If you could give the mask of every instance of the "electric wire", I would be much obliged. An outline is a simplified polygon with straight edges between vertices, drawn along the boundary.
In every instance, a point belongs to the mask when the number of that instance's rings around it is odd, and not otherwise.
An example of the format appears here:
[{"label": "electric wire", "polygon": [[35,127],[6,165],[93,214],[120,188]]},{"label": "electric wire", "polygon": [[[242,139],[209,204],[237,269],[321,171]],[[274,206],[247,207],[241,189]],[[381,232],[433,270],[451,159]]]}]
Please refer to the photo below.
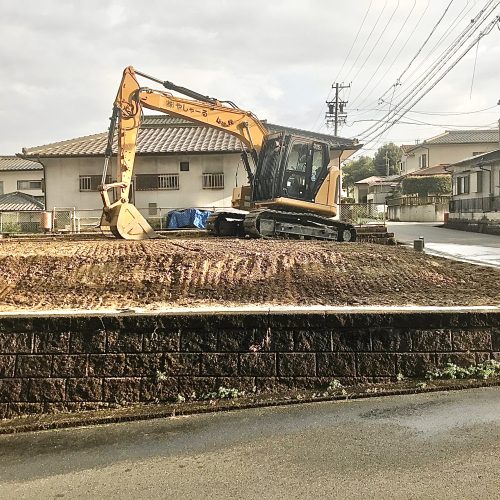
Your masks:
[{"label": "electric wire", "polygon": [[374,72],[366,79],[366,83],[359,93],[354,97],[352,101],[352,106],[356,103],[367,88],[370,84],[372,87],[372,91],[363,98],[360,103],[365,102],[375,87],[373,84],[373,79],[378,73],[382,65],[385,61],[396,42],[401,34],[409,19],[412,13],[416,6],[417,0],[414,0],[413,5],[402,24],[398,32],[392,41],[384,55]]},{"label": "electric wire", "polygon": [[[421,77],[419,82],[411,89],[407,91],[406,95],[393,110],[394,115],[401,111],[404,105],[408,110],[416,104],[408,105],[418,92],[422,90],[443,68],[460,49],[466,41],[470,39],[486,20],[500,2],[498,2],[491,8],[492,0],[486,5],[491,6],[490,11],[481,19],[486,12],[483,8],[471,24],[472,30],[471,34],[466,32],[470,30],[465,30],[465,34],[457,38],[431,67],[428,72]],[[378,126],[374,125],[363,132],[363,136],[367,134]],[[385,119],[389,116],[387,114],[381,118]],[[455,62],[452,67],[457,63]]]},{"label": "electric wire", "polygon": [[[366,11],[355,37],[339,71],[333,81],[336,82],[342,71],[356,43],[370,11],[374,0],[370,0],[370,3]],[[321,110],[314,124],[313,129],[316,128],[317,124],[319,120],[323,115],[324,111],[323,104]],[[331,89],[330,89],[324,101],[328,101],[331,94]]]},{"label": "electric wire", "polygon": [[[442,80],[475,45],[482,38],[491,32],[495,26],[499,24],[500,20],[500,16],[496,16],[479,34],[476,39],[470,44],[466,48],[458,57],[432,84],[427,90],[417,97],[413,105],[417,104],[420,100]],[[391,122],[373,137],[367,137],[368,141],[367,144],[379,137],[387,130],[396,124],[408,112],[403,110],[400,114],[393,119],[387,120]],[[498,1],[494,8],[496,8],[499,3]]]},{"label": "electric wire", "polygon": [[[465,12],[466,6],[462,9],[445,30],[445,31],[430,49],[428,53],[424,56],[424,64],[426,64],[438,50],[440,48],[440,44],[450,36],[457,25],[458,26],[473,8],[475,3]],[[395,86],[401,86],[401,90],[395,94],[398,99],[405,91],[403,86],[405,85],[410,86],[416,82],[425,72],[429,70],[429,66],[422,71],[419,66],[412,70],[407,76],[404,85],[400,82]],[[455,40],[464,35],[471,29],[471,23],[468,23],[466,27],[456,36]],[[380,101],[384,100],[381,96]],[[420,75],[416,74],[420,71]],[[416,76],[412,79],[415,74]]]},{"label": "electric wire", "polygon": [[[395,85],[402,80],[401,79],[404,75],[412,65],[428,42],[445,16],[454,0],[450,0],[448,4],[443,13],[434,26],[428,36],[420,47],[415,55],[397,79]],[[389,89],[381,96],[381,100],[388,93],[390,89]]]},{"label": "electric wire", "polygon": [[363,62],[354,76],[351,80],[355,81],[359,74],[364,68],[366,63],[378,45],[381,39],[386,32],[394,16],[399,8],[400,0],[398,0],[396,6],[384,27],[381,32],[375,43],[372,47],[370,51]]}]

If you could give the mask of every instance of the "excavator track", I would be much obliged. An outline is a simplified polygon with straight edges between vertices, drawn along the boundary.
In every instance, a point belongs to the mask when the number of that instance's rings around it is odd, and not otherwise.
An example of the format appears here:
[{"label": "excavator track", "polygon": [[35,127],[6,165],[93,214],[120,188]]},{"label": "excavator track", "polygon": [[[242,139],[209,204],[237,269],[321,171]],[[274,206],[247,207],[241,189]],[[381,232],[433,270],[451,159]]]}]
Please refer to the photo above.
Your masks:
[{"label": "excavator track", "polygon": [[317,215],[306,213],[285,212],[279,211],[262,209],[264,210],[253,210],[247,214],[236,214],[228,212],[221,212],[211,215],[207,221],[207,230],[216,236],[248,236],[252,238],[297,239],[312,239],[343,242],[356,241],[356,229],[350,224],[341,222]]},{"label": "excavator track", "polygon": [[246,215],[245,213],[223,212],[215,212],[207,218],[206,227],[207,231],[208,231],[215,236],[235,236],[244,237],[245,233],[244,232],[243,223]]}]

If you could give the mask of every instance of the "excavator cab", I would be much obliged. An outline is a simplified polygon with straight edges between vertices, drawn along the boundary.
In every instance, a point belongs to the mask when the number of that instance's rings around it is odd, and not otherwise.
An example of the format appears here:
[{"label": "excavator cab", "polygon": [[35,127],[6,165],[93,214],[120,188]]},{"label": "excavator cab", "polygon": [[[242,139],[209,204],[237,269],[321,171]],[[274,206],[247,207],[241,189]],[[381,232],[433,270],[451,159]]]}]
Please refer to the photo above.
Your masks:
[{"label": "excavator cab", "polygon": [[288,199],[291,205],[295,205],[292,200],[296,200],[297,209],[303,208],[300,202],[314,202],[321,186],[328,174],[328,166],[330,161],[328,145],[324,142],[316,141],[306,138],[284,133],[273,135],[267,138],[262,147],[254,178],[252,201],[256,204],[270,202],[271,200]]}]

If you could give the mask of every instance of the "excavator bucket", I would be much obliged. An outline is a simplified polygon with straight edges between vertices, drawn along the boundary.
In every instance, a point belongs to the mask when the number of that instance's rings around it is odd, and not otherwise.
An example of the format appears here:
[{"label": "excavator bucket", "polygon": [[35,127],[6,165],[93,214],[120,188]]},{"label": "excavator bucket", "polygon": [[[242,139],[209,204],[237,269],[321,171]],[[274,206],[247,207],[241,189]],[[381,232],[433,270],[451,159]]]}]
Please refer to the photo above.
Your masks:
[{"label": "excavator bucket", "polygon": [[106,234],[110,232],[117,238],[129,240],[140,240],[157,238],[159,237],[146,220],[134,205],[129,203],[125,203],[109,209],[104,209],[101,219],[100,227],[102,232]]}]

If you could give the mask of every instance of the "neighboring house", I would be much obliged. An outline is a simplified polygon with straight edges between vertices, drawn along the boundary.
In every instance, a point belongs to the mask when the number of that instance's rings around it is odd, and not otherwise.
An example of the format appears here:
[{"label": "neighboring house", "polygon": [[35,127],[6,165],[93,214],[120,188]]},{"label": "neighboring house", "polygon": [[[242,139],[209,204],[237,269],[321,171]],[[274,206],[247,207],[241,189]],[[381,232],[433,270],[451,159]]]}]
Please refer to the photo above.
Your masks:
[{"label": "neighboring house", "polygon": [[16,192],[23,192],[35,197],[39,200],[43,201],[43,167],[38,162],[20,158],[13,156],[0,156],[0,195]]},{"label": "neighboring house", "polygon": [[356,203],[362,203],[385,204],[387,196],[395,189],[401,176],[397,175],[383,177],[375,176],[369,177],[356,182],[354,188],[354,198]]},{"label": "neighboring house", "polygon": [[378,182],[383,178],[376,176],[372,176],[367,178],[360,180],[354,183],[354,199],[356,203],[367,203],[368,193],[370,185],[372,185],[377,182]]},{"label": "neighboring house", "polygon": [[486,221],[500,221],[500,148],[491,152],[471,157],[454,163],[446,168],[452,175],[453,196],[450,204],[449,223],[471,222]]},{"label": "neighboring house", "polygon": [[[446,195],[436,195],[436,193],[428,193],[427,197],[415,194],[411,195],[400,195],[388,200],[387,215],[388,220],[410,222],[443,222],[445,218],[445,214],[448,213],[450,196]],[[449,166],[440,164],[435,166],[417,170],[408,174],[403,178],[427,177],[449,175],[451,174],[445,169]]]},{"label": "neighboring house", "polygon": [[[247,176],[241,158],[242,145],[238,139],[224,131],[198,125],[175,117],[156,115],[144,117],[139,133],[134,171],[131,201],[140,209],[146,209],[149,215],[156,215],[158,208],[204,207],[209,208],[230,207],[233,187],[247,183]],[[47,209],[51,210],[55,207],[74,207],[79,210],[100,210],[102,203],[96,187],[101,183],[107,132],[37,147],[23,149],[23,158],[39,161],[44,167]],[[266,124],[271,132],[288,131],[310,138],[328,142],[334,150],[352,150],[347,156],[359,148],[355,141],[307,131]],[[109,164],[107,182],[116,179],[116,155]]]},{"label": "neighboring house", "polygon": [[441,164],[450,164],[469,157],[476,156],[497,149],[499,145],[499,129],[485,129],[483,130],[451,130],[412,146],[406,145],[401,145],[402,155],[400,170],[402,175],[408,174],[417,170],[435,166]]}]

